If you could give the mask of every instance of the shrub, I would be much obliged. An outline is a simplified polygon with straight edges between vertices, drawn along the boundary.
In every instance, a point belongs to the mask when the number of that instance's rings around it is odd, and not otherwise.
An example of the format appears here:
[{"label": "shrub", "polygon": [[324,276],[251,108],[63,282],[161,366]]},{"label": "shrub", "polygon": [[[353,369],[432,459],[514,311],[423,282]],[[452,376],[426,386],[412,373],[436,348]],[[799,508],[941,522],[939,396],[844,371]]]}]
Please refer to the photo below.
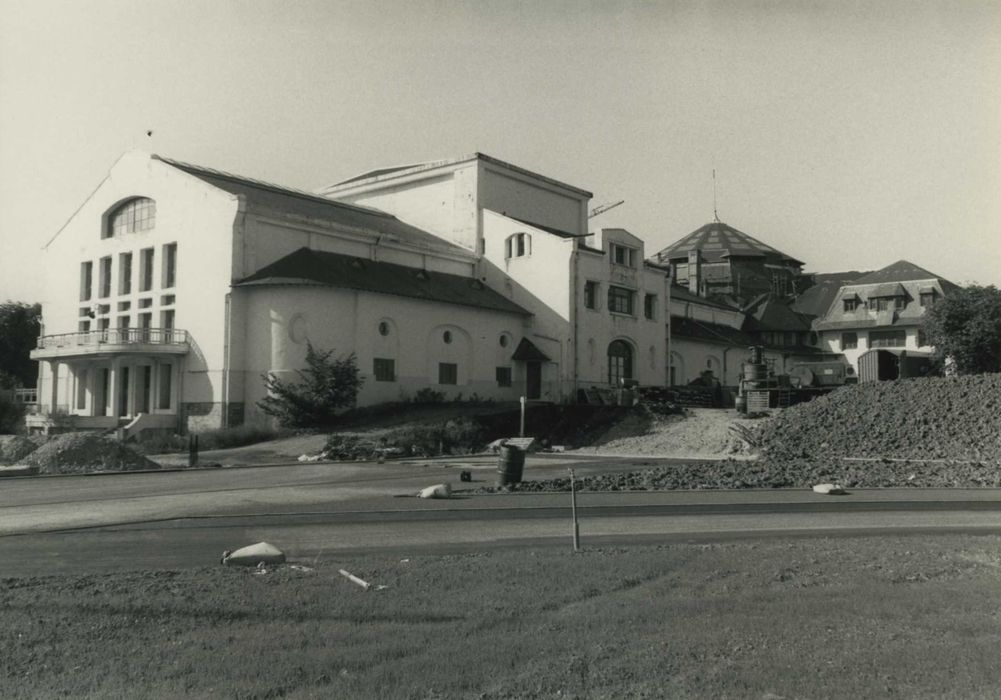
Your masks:
[{"label": "shrub", "polygon": [[443,403],[445,399],[445,392],[436,391],[428,387],[426,387],[417,391],[414,396],[412,401],[416,404],[428,404]]},{"label": "shrub", "polygon": [[308,343],[306,359],[307,369],[296,371],[300,381],[288,384],[269,374],[263,376],[268,396],[257,404],[267,414],[277,419],[282,426],[311,428],[329,426],[335,422],[339,411],[354,404],[363,382],[353,353],[345,357],[333,358],[333,350],[317,351]]},{"label": "shrub", "polygon": [[0,390],[0,434],[20,434],[24,432],[24,405],[16,400],[12,392]]}]

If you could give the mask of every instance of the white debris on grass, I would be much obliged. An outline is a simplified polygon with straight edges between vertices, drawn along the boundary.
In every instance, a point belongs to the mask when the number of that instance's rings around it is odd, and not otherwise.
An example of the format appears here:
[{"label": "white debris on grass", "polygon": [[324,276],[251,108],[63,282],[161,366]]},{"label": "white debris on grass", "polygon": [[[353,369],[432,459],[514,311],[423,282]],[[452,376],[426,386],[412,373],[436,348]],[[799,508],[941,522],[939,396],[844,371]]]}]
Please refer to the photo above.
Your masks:
[{"label": "white debris on grass", "polygon": [[451,497],[451,486],[446,483],[442,483],[423,488],[418,494],[418,498],[427,499],[443,499]]},{"label": "white debris on grass", "polygon": [[839,484],[826,483],[814,485],[812,490],[816,493],[830,495],[843,495],[846,493],[843,487]]},{"label": "white debris on grass", "polygon": [[244,547],[232,552],[226,550],[222,556],[221,563],[225,565],[254,566],[285,563],[285,553],[268,542],[261,542],[256,544]]}]

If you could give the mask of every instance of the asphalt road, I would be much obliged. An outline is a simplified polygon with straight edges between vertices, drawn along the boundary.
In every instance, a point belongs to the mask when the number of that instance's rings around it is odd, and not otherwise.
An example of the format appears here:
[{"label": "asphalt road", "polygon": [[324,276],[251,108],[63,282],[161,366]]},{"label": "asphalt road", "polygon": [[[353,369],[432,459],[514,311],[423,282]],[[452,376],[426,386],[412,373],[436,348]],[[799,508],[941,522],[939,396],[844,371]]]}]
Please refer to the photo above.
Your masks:
[{"label": "asphalt road", "polygon": [[[447,480],[456,490],[494,482],[495,460],[474,458],[404,463],[327,463],[137,474],[10,479],[0,482],[0,558],[5,576],[71,572],[97,572],[139,568],[172,568],[216,564],[222,552],[265,539],[299,560],[358,558],[373,552],[410,554],[505,547],[570,546],[570,497],[566,494],[477,495],[459,490],[455,499],[434,501],[412,498],[420,487]],[[578,496],[581,540],[585,547],[661,542],[727,540],[750,537],[866,535],[938,532],[1001,534],[1001,490],[934,490],[900,489],[860,490],[836,498],[802,490],[769,490],[584,493]],[[566,475],[568,466],[582,474],[629,469],[662,461],[564,457],[532,457],[526,467],[526,478],[549,478]],[[467,468],[474,475],[472,484],[459,482],[458,473]]]}]

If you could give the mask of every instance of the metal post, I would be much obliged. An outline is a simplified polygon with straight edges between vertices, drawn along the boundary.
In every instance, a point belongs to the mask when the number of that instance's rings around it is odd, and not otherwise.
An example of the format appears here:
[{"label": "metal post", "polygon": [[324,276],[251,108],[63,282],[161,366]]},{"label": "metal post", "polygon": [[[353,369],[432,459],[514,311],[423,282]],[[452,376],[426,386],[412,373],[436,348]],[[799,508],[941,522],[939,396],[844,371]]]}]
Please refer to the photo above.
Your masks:
[{"label": "metal post", "polygon": [[573,552],[579,552],[580,548],[579,533],[579,527],[577,515],[575,486],[574,473],[573,469],[569,469],[570,476],[571,498],[572,517],[573,537]]},{"label": "metal post", "polygon": [[525,437],[525,424],[526,402],[526,397],[522,396],[520,399],[520,426],[519,437]]},{"label": "metal post", "polygon": [[188,466],[193,467],[197,465],[198,459],[198,438],[197,434],[189,434],[189,445]]}]

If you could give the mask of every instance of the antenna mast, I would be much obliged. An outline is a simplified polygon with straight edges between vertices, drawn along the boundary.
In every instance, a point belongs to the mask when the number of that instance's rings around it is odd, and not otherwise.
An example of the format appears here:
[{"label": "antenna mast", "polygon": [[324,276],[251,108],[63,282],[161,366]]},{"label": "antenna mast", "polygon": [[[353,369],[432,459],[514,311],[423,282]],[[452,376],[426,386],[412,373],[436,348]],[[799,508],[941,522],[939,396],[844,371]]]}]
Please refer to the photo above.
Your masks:
[{"label": "antenna mast", "polygon": [[713,189],[713,200],[714,218],[714,222],[719,223],[720,221],[718,216],[717,205],[717,189],[716,174],[716,170],[715,168],[712,169]]}]

